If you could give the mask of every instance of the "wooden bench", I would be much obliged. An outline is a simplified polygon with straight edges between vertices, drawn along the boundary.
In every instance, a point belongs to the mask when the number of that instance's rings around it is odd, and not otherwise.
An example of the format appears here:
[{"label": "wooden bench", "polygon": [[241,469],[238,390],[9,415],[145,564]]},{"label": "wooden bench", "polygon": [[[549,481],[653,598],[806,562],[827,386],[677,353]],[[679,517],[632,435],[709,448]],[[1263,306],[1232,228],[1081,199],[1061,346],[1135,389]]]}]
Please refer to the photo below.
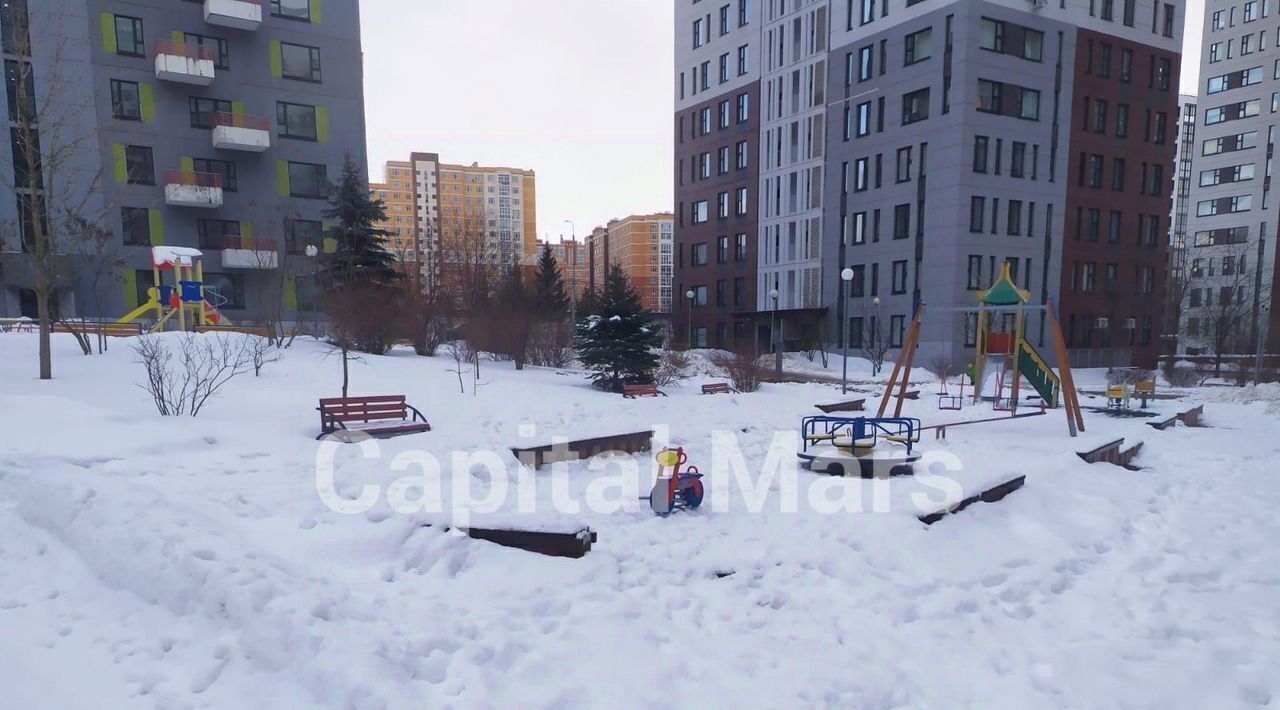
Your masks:
[{"label": "wooden bench", "polygon": [[863,411],[865,404],[865,398],[829,404],[818,404],[814,406],[824,413]]},{"label": "wooden bench", "polygon": [[660,391],[655,384],[625,384],[623,387],[623,394],[624,398],[635,398],[643,396],[667,396],[664,392]]},{"label": "wooden bench", "polygon": [[965,498],[948,508],[916,517],[923,523],[930,526],[942,520],[950,515],[961,511],[978,502],[994,503],[1003,499],[1011,493],[1023,487],[1026,478],[1024,474],[974,495]]},{"label": "wooden bench", "polygon": [[322,433],[315,438],[320,439],[340,431],[353,432],[359,431],[378,438],[431,431],[430,425],[418,410],[407,403],[404,395],[334,398],[324,398],[319,400]]},{"label": "wooden bench", "polygon": [[198,326],[195,332],[204,333],[217,333],[221,332],[242,334],[268,338],[272,337],[271,331],[268,327],[256,326],[217,325],[213,326]]},{"label": "wooden bench", "polygon": [[131,323],[53,323],[51,329],[52,333],[81,333],[85,335],[100,335],[120,338],[138,336],[142,334],[141,324]]},{"label": "wooden bench", "polygon": [[737,392],[727,383],[712,383],[710,384],[705,384],[701,386],[701,391],[703,395],[714,394],[727,394]]}]

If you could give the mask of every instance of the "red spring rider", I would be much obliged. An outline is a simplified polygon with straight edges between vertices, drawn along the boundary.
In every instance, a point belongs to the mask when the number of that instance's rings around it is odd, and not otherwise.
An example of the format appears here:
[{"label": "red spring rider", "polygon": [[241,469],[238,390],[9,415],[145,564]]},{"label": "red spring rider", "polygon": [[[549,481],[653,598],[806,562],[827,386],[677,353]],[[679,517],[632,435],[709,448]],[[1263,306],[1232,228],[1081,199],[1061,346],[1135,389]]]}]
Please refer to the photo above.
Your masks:
[{"label": "red spring rider", "polygon": [[682,448],[664,448],[655,457],[659,466],[658,475],[649,498],[653,511],[659,515],[665,516],[681,508],[697,508],[703,502],[704,492],[702,477],[696,466],[690,466],[683,472],[679,469],[686,464],[688,458]]}]

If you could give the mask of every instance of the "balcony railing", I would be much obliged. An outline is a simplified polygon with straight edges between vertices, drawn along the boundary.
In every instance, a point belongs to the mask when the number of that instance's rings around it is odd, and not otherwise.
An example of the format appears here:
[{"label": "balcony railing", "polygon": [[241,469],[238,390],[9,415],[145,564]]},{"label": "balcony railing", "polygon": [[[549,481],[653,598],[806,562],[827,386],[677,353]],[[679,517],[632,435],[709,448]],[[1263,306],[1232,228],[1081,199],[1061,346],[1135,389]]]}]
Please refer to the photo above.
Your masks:
[{"label": "balcony railing", "polygon": [[217,174],[180,170],[171,170],[166,172],[165,184],[198,187],[216,188],[221,189],[224,185],[222,176]]},{"label": "balcony railing", "polygon": [[179,170],[171,170],[166,173],[164,185],[166,205],[178,206],[212,208],[220,207],[223,203],[223,177],[216,174]]},{"label": "balcony railing", "polygon": [[240,237],[226,237],[222,256],[222,265],[227,268],[260,269],[277,269],[279,264],[278,242],[273,239],[267,239]]},{"label": "balcony railing", "polygon": [[257,29],[262,23],[262,0],[204,0],[204,17],[206,22],[220,26],[252,31]]},{"label": "balcony railing", "polygon": [[219,112],[214,115],[212,135],[213,147],[217,149],[263,152],[271,146],[271,121],[265,117],[238,115],[223,112]]},{"label": "balcony railing", "polygon": [[214,82],[215,74],[216,54],[212,48],[192,43],[170,40],[158,40],[155,46],[155,71],[158,79],[182,83],[206,86]]}]

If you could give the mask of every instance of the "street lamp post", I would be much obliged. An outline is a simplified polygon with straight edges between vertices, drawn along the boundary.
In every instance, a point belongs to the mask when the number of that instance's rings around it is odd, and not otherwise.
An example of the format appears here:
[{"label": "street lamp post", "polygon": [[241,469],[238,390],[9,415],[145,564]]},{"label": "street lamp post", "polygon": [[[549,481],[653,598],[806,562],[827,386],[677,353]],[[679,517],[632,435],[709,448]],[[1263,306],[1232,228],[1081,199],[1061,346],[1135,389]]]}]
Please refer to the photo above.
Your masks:
[{"label": "street lamp post", "polygon": [[874,375],[878,375],[883,366],[883,357],[886,350],[880,340],[879,331],[880,310],[881,300],[877,295],[872,301],[875,312],[872,322],[873,328],[872,339],[872,343],[875,350],[877,360],[875,364]]},{"label": "street lamp post", "polygon": [[848,319],[845,312],[847,301],[848,286],[854,277],[854,273],[851,268],[847,267],[840,272],[841,284],[839,298],[839,306],[840,328],[842,352],[842,394],[847,394],[848,335],[846,331]]},{"label": "street lamp post", "polygon": [[[571,240],[573,243],[570,271],[571,322],[576,324],[577,287],[576,283],[577,263],[579,255],[576,240],[576,224],[571,220],[565,220],[571,227]],[[570,261],[569,249],[565,248],[566,261]]]},{"label": "street lamp post", "polygon": [[687,301],[687,345],[689,349],[693,349],[693,334],[692,311],[693,303],[697,293],[691,288],[685,294]]},{"label": "street lamp post", "polygon": [[771,339],[773,342],[775,357],[775,377],[776,381],[781,381],[782,375],[782,355],[781,340],[778,335],[777,312],[779,297],[779,292],[776,288],[770,290],[768,294],[772,302],[771,319]]}]

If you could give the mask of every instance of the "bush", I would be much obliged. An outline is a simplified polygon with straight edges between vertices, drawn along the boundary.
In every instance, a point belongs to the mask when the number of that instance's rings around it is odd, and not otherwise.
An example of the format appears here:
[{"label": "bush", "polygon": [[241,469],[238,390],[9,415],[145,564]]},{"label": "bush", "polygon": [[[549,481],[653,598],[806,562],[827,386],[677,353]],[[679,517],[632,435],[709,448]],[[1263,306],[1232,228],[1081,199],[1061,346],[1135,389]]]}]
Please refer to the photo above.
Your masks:
[{"label": "bush", "polygon": [[654,374],[654,382],[658,385],[668,385],[689,378],[692,365],[692,361],[686,350],[668,349],[662,351],[657,369]]},{"label": "bush", "polygon": [[567,366],[573,359],[572,330],[568,323],[546,322],[535,325],[530,335],[528,350],[528,357],[531,364],[538,366],[561,368]]},{"label": "bush", "polygon": [[143,365],[147,376],[146,384],[139,385],[150,394],[161,416],[197,416],[208,401],[233,378],[255,367],[255,360],[247,339],[239,336],[215,335],[201,335],[185,333],[179,336],[179,343],[176,349],[172,346],[172,340],[149,335],[140,337],[133,347],[137,362]]},{"label": "bush", "polygon": [[398,303],[403,293],[397,286],[376,284],[353,284],[326,293],[324,297],[325,307],[332,320],[332,333],[331,342],[344,350],[352,350],[377,355],[385,355],[396,342],[403,319]]},{"label": "bush", "polygon": [[1196,386],[1200,383],[1201,377],[1193,366],[1181,364],[1171,358],[1162,363],[1162,373],[1170,386],[1182,388]]},{"label": "bush", "polygon": [[1109,385],[1133,385],[1139,382],[1152,380],[1156,379],[1154,371],[1138,368],[1116,368],[1108,371],[1107,376],[1107,381]]},{"label": "bush", "polygon": [[752,354],[744,352],[736,352],[730,353],[720,352],[712,355],[711,360],[714,365],[725,371],[735,389],[742,393],[755,392],[765,380],[769,372],[769,368],[762,359]]}]

